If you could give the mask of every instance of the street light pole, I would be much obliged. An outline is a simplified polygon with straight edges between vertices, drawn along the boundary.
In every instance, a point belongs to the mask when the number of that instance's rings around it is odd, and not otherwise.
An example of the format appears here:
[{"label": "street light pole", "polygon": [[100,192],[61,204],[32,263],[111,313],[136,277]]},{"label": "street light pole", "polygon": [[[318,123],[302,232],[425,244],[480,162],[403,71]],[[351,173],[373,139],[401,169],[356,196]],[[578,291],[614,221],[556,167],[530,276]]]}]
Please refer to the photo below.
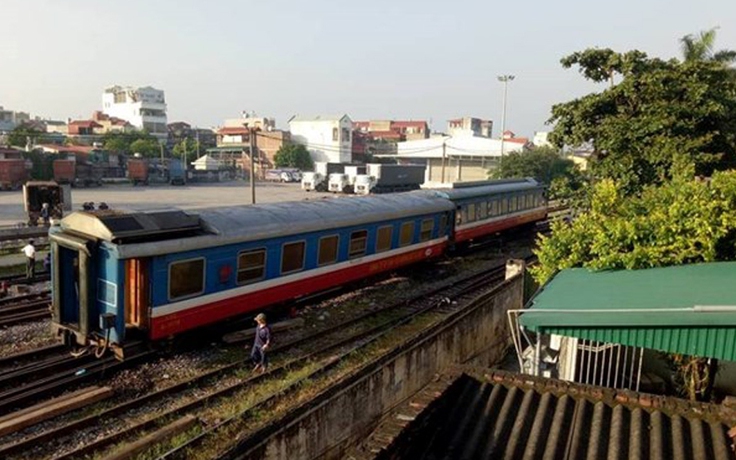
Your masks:
[{"label": "street light pole", "polygon": [[502,115],[501,142],[501,158],[504,154],[504,141],[505,125],[506,117],[507,95],[507,86],[509,81],[513,81],[515,77],[514,75],[510,75],[501,75],[497,77],[498,81],[502,82],[504,84],[503,103]]}]

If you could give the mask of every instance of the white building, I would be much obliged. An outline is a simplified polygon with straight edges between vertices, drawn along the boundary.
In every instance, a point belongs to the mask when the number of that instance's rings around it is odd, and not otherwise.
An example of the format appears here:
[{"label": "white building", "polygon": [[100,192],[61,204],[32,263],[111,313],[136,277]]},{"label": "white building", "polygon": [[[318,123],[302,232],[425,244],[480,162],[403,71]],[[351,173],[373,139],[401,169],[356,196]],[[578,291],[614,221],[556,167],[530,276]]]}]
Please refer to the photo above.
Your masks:
[{"label": "white building", "polygon": [[112,117],[116,117],[127,121],[136,128],[147,131],[163,141],[167,140],[167,124],[166,105],[163,91],[150,87],[135,88],[116,86],[105,88],[102,99],[103,112]]},{"label": "white building", "polygon": [[489,120],[481,119],[473,117],[463,117],[463,118],[448,120],[448,134],[453,137],[460,137],[464,136],[473,137],[483,137],[490,138],[492,134],[493,121]]},{"label": "white building", "polygon": [[534,135],[532,142],[535,146],[540,147],[544,146],[548,147],[553,145],[549,141],[549,131],[536,131]]},{"label": "white building", "polygon": [[352,159],[352,120],[345,114],[340,116],[326,116],[308,117],[294,116],[289,121],[292,141],[305,146],[309,152],[314,162],[321,162],[350,163]]},{"label": "white building", "polygon": [[[458,137],[450,136],[433,137],[428,139],[401,142],[397,144],[397,154],[389,157],[396,158],[401,162],[427,165],[424,185],[436,183],[484,180],[488,179],[489,170],[495,168],[501,156],[501,140],[486,137],[470,136],[462,134]],[[522,150],[526,147],[525,143],[507,139],[504,143],[504,154]]]},{"label": "white building", "polygon": [[0,132],[11,131],[16,127],[21,124],[25,122],[30,121],[30,114],[25,112],[18,112],[4,109],[3,106],[0,106]]}]

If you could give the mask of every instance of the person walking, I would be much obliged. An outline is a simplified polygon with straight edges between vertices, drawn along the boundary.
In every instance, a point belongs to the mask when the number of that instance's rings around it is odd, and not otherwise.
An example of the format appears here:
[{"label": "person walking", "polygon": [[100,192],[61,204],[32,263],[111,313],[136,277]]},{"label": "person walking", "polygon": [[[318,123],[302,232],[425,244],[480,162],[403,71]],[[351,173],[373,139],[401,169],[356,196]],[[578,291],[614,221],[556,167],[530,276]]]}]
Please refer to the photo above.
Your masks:
[{"label": "person walking", "polygon": [[255,364],[254,371],[259,371],[262,373],[266,371],[268,366],[268,361],[266,351],[270,346],[272,338],[272,332],[270,326],[268,326],[265,314],[259,313],[255,318],[257,325],[255,335],[254,344],[251,353],[251,361]]},{"label": "person walking", "polygon": [[34,278],[35,274],[35,259],[36,251],[33,240],[29,240],[28,244],[24,247],[23,247],[22,251],[25,255],[27,259],[26,268],[26,275],[28,279]]}]

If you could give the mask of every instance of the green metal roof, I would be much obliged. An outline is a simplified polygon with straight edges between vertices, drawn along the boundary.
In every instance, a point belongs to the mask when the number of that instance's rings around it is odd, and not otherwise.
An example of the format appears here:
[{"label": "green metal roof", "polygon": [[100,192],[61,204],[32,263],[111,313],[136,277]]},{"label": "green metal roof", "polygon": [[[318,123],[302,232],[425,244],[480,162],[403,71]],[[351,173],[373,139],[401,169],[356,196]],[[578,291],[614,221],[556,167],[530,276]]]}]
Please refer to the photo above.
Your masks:
[{"label": "green metal roof", "polygon": [[721,262],[638,270],[605,271],[595,272],[581,268],[564,270],[557,274],[532,301],[529,309],[521,315],[520,323],[533,331],[654,349],[671,352],[736,361],[736,262]]}]

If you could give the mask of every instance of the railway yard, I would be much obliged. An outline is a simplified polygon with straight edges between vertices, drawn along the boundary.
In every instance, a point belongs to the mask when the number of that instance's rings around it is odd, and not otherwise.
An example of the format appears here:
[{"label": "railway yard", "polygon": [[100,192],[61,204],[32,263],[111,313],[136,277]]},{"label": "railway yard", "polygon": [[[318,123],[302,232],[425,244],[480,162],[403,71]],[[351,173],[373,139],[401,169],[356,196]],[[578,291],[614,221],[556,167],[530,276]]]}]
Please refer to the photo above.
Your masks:
[{"label": "railway yard", "polygon": [[[296,318],[282,318],[274,324],[277,340],[270,354],[273,363],[265,374],[253,373],[247,359],[252,339],[247,330],[250,324],[236,321],[224,329],[208,329],[208,335],[184,336],[158,349],[131,346],[124,362],[109,356],[97,358],[92,351],[75,357],[50,334],[49,279],[43,277],[0,301],[0,458],[237,458],[238,445],[285,414],[328,393],[332,385],[360,371],[363,366],[378,359],[461,310],[470,301],[502,284],[507,258],[529,258],[533,237],[530,231],[521,237],[496,240],[467,252],[365,280],[340,290],[299,302]],[[144,208],[172,206],[192,208],[238,202],[247,192],[242,183],[217,187],[196,187],[190,196],[169,200],[164,189],[160,199],[132,203],[128,194],[147,193],[116,188],[81,191],[75,201],[103,201],[113,206]],[[263,201],[316,198],[289,185],[267,185],[262,192]],[[5,274],[10,284],[24,280]],[[244,192],[234,197],[233,190]]]}]

